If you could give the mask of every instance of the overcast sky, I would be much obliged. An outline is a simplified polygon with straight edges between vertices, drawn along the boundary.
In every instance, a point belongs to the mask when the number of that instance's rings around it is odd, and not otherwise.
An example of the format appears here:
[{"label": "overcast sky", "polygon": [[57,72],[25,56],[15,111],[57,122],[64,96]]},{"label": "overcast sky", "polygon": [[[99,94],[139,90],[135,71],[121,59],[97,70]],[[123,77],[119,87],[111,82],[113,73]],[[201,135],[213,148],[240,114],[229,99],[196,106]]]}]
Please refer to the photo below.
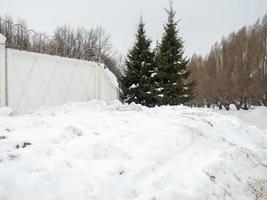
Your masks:
[{"label": "overcast sky", "polygon": [[[41,0],[0,0],[0,15],[8,14],[15,18],[25,19],[29,27],[33,29],[51,34],[58,25],[67,24],[76,27],[82,26],[86,28],[99,25],[103,26],[110,35],[114,48],[123,54],[127,53],[128,48],[133,44],[135,34],[141,12],[142,11],[148,35],[155,41],[161,37],[163,23],[166,21],[166,14],[164,10],[169,4],[169,0]],[[253,23],[267,12],[267,0],[174,0],[174,6],[177,12],[176,18],[181,20],[179,24],[180,33],[184,40],[186,53],[189,56],[195,53],[203,55],[208,52],[212,44],[220,40],[222,36],[226,36],[230,33],[239,29],[244,25]]]}]

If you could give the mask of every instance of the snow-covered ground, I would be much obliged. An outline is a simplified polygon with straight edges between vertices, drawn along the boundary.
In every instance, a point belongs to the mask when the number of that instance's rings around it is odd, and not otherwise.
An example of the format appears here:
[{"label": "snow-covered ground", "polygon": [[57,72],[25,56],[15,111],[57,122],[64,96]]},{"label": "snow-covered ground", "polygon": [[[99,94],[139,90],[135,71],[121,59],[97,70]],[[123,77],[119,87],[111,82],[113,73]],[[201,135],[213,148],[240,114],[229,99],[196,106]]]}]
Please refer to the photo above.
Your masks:
[{"label": "snow-covered ground", "polygon": [[236,116],[241,119],[241,120],[247,124],[251,125],[256,126],[261,129],[266,130],[267,130],[267,108],[265,107],[259,107],[251,109],[247,111],[243,110],[237,111],[236,110],[232,105],[232,110],[228,111],[224,110],[219,111],[220,113],[228,115],[232,115]]},{"label": "snow-covered ground", "polygon": [[267,108],[259,108],[246,112],[234,112],[214,111],[209,109],[189,108],[181,106],[155,108],[151,109],[135,105],[123,105],[118,102],[108,105],[104,102],[97,101],[82,103],[72,103],[60,107],[43,109],[28,115],[17,117],[4,116],[11,111],[7,108],[2,109],[0,119],[0,200],[126,200],[130,199],[143,200],[211,200],[215,199],[236,200],[267,200],[267,126]]}]

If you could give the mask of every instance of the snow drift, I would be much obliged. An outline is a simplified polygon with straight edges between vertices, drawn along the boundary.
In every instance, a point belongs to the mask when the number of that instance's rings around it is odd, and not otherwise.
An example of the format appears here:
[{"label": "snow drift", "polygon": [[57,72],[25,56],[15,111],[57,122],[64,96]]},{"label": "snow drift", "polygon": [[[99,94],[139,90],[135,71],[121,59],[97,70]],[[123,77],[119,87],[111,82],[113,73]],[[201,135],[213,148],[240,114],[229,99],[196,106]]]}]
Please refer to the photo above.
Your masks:
[{"label": "snow drift", "polygon": [[0,44],[5,44],[6,40],[6,37],[4,36],[0,33]]},{"label": "snow drift", "polygon": [[[239,117],[233,115],[227,115],[208,109],[194,109],[181,106],[155,108],[151,109],[134,104],[128,105],[123,105],[117,101],[111,104],[100,101],[93,101],[85,103],[72,103],[59,107],[40,110],[34,113],[20,117],[0,116],[0,200],[52,200],[56,199],[73,200],[95,199],[102,200],[124,200],[128,199],[147,200],[201,200],[214,199],[249,200],[266,200],[267,196],[267,130],[245,122]],[[263,111],[267,116],[267,108]]]}]

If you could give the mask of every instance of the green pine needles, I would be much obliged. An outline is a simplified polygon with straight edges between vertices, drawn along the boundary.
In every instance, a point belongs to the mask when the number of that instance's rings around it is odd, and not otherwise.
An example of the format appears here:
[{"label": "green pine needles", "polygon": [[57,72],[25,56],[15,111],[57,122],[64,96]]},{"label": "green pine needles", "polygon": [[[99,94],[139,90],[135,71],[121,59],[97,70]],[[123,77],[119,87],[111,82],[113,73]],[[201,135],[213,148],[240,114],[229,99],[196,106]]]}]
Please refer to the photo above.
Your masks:
[{"label": "green pine needles", "polygon": [[121,79],[122,93],[122,98],[125,102],[129,103],[133,102],[150,107],[158,105],[176,105],[183,104],[191,100],[193,96],[192,92],[194,83],[186,80],[191,73],[187,67],[188,60],[183,56],[184,50],[182,38],[178,36],[177,22],[175,20],[175,12],[172,5],[171,5],[169,10],[167,10],[168,16],[168,20],[164,27],[164,32],[160,42],[157,46],[155,51],[151,50],[151,40],[147,37],[144,29],[145,25],[141,18],[136,36],[136,40],[134,45],[127,55],[126,66],[127,67]]},{"label": "green pine needles", "polygon": [[122,86],[122,97],[125,102],[129,103],[133,102],[151,107],[156,105],[155,92],[155,82],[153,76],[155,72],[155,64],[154,57],[155,57],[154,53],[151,49],[151,40],[147,37],[145,33],[143,20],[141,18],[136,37],[136,41],[133,47],[129,52],[127,56],[126,64],[127,68],[125,72],[122,76],[121,84]]}]

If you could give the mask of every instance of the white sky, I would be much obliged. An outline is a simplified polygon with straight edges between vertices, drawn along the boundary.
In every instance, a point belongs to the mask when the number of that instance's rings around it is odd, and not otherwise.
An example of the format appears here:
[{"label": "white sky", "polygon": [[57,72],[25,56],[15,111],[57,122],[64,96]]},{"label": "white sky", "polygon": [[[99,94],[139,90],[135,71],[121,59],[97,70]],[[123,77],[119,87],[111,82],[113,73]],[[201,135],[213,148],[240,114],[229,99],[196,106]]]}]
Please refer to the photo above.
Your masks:
[{"label": "white sky", "polygon": [[[112,41],[114,48],[124,55],[134,42],[134,35],[136,31],[141,12],[142,11],[148,35],[155,41],[161,37],[163,22],[166,22],[166,14],[164,10],[169,4],[169,0],[44,0],[0,0],[0,15],[10,14],[14,19],[19,18],[25,19],[29,27],[33,29],[51,34],[58,25],[67,24],[76,27],[82,26],[89,28],[93,26],[102,25],[111,36]],[[267,0],[174,0],[174,6],[177,11],[176,19],[182,19],[179,25],[180,32],[185,42],[186,53],[189,57],[192,53],[203,54],[208,52],[212,44],[220,40],[222,36],[226,36],[233,31],[237,30],[246,24],[251,24],[264,15],[267,11]]]}]

